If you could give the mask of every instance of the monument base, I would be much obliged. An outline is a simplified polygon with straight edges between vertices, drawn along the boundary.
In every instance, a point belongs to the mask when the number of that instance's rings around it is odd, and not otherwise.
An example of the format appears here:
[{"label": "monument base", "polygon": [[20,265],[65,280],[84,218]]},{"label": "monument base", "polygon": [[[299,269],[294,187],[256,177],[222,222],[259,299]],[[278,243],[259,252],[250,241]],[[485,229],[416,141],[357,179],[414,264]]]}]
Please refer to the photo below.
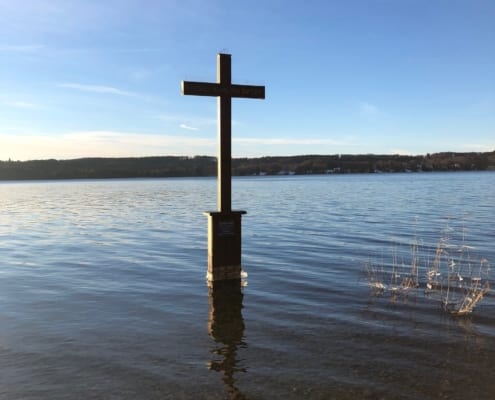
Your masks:
[{"label": "monument base", "polygon": [[241,216],[247,212],[245,211],[220,212],[217,211],[213,212],[207,212],[203,213],[208,217],[208,258],[207,281],[215,281],[235,279],[241,279],[241,274],[242,270],[241,263]]}]

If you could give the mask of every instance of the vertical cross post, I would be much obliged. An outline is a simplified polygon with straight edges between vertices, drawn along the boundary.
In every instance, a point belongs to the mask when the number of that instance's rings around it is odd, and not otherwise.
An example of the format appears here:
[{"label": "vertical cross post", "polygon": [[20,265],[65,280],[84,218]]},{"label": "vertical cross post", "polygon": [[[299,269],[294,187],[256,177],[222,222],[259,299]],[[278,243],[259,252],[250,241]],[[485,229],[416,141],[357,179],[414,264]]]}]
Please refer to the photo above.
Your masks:
[{"label": "vertical cross post", "polygon": [[241,217],[246,211],[232,211],[232,193],[231,184],[232,172],[231,149],[232,145],[231,128],[232,111],[231,109],[232,97],[265,99],[265,86],[236,85],[231,83],[231,54],[217,54],[217,83],[182,81],[182,94],[187,95],[212,96],[218,97],[218,160],[217,171],[218,175],[217,192],[217,211],[206,212],[208,219],[208,265],[207,280],[212,281],[231,279],[240,279],[241,275]]},{"label": "vertical cross post", "polygon": [[[219,138],[218,143],[219,147],[218,152],[219,156],[217,168],[218,168],[218,191],[217,196],[218,210],[223,213],[231,211],[231,141],[231,114],[232,105],[231,96],[225,95],[218,97],[218,134]],[[217,65],[217,82],[223,88],[228,89],[231,85],[231,55],[227,54],[218,54]]]}]

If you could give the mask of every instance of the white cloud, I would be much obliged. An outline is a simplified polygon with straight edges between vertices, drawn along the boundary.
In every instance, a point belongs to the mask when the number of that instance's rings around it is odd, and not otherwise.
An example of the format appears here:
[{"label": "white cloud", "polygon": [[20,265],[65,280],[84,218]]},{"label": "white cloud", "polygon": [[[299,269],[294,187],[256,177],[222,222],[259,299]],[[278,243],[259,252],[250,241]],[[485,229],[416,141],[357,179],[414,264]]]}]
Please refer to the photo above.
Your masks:
[{"label": "white cloud", "polygon": [[145,80],[151,76],[151,72],[149,70],[141,69],[137,69],[130,72],[130,74],[131,78],[136,81],[141,81]]},{"label": "white cloud", "polygon": [[181,114],[160,114],[155,117],[163,121],[168,122],[187,121],[184,125],[195,126],[202,126],[217,125],[217,118],[206,118],[194,116],[189,116]]},{"label": "white cloud", "polygon": [[135,97],[139,96],[139,94],[128,91],[123,90],[108,86],[96,85],[90,85],[74,83],[61,83],[57,85],[58,87],[77,90],[86,92],[90,92],[104,94],[112,94],[116,95],[125,96]]},{"label": "white cloud", "polygon": [[359,110],[361,115],[369,116],[378,115],[380,112],[378,108],[374,105],[366,102],[362,102],[359,106]]},{"label": "white cloud", "polygon": [[396,149],[390,149],[390,150],[389,154],[406,155],[413,155],[418,154],[412,151],[398,148],[394,148]]},{"label": "white cloud", "polygon": [[135,157],[169,155],[181,155],[216,154],[216,138],[207,139],[203,138],[157,134],[147,134],[111,131],[82,131],[62,134],[57,136],[45,134],[15,135],[0,135],[0,160],[6,160],[10,158],[14,160],[43,159],[53,158],[58,159],[65,159],[87,157]]},{"label": "white cloud", "polygon": [[184,124],[180,124],[179,127],[183,129],[189,130],[196,131],[199,129],[195,127],[194,127]]},{"label": "white cloud", "polygon": [[25,53],[29,53],[37,51],[45,47],[42,45],[37,45],[31,44],[29,45],[14,45],[0,46],[0,52],[10,52]]},{"label": "white cloud", "polygon": [[164,51],[164,48],[154,47],[156,48],[145,47],[141,48],[131,48],[117,49],[111,50],[115,52],[126,53],[151,53],[160,52]]},{"label": "white cloud", "polygon": [[[476,143],[463,144],[462,147],[465,151],[484,152],[488,152],[495,151],[495,142],[491,142],[493,143],[480,144]],[[494,135],[491,137],[495,137],[495,133]]]},{"label": "white cloud", "polygon": [[232,139],[233,143],[233,157],[240,157],[280,156],[308,154],[333,154],[338,152],[355,153],[359,148],[354,136],[347,136],[339,138],[287,138],[281,137],[239,138],[234,136]]},{"label": "white cloud", "polygon": [[[198,129],[209,126],[216,126],[218,123],[218,118],[213,117],[207,118],[206,117],[190,116],[183,114],[160,114],[155,117],[166,122],[181,122],[180,128],[188,129],[184,126],[195,127]],[[231,120],[232,126],[242,126],[243,124],[237,120],[233,119]]]},{"label": "white cloud", "polygon": [[282,138],[232,138],[233,142],[241,144],[269,145],[331,145],[349,145],[351,141],[349,140],[323,139],[325,138],[309,139],[304,139]]},{"label": "white cloud", "polygon": [[[19,132],[8,135],[0,134],[0,160],[6,160],[10,158],[14,160],[45,159],[51,158],[58,159],[66,159],[88,157],[135,157],[169,155],[182,155],[186,156],[203,155],[217,155],[217,138],[215,134],[207,138],[194,136],[182,135],[148,134],[133,132],[125,132],[96,130],[92,131],[69,132],[59,135],[51,135],[44,133],[27,133]],[[340,151],[344,148],[353,148],[355,142],[352,138],[340,140],[323,138],[309,139],[279,138],[234,138],[233,141],[237,149],[233,149],[233,156],[249,156],[314,153],[322,152]]]},{"label": "white cloud", "polygon": [[33,103],[21,101],[6,101],[2,104],[4,104],[10,107],[26,109],[36,109],[40,108],[39,106]]}]

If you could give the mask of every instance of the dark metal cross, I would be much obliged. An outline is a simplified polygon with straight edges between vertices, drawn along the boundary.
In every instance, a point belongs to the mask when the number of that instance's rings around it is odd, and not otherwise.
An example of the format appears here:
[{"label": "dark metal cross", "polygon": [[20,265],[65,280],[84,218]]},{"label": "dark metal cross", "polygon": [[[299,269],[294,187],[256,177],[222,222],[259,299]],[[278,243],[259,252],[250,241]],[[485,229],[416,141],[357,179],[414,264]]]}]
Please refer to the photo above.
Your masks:
[{"label": "dark metal cross", "polygon": [[182,94],[187,95],[210,96],[218,97],[218,131],[219,135],[218,181],[218,208],[220,212],[225,213],[231,212],[231,177],[232,173],[231,168],[231,101],[232,97],[245,98],[252,98],[265,99],[265,87],[261,86],[239,85],[231,83],[231,54],[217,54],[217,83],[213,83],[182,81]]}]

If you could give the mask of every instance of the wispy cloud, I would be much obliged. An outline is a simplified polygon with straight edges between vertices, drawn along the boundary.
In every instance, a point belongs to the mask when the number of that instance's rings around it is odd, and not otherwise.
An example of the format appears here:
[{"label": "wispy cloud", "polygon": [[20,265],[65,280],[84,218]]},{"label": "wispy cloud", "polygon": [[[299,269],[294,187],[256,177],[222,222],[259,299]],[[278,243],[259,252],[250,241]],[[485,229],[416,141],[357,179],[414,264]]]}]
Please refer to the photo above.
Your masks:
[{"label": "wispy cloud", "polygon": [[42,108],[38,105],[30,102],[18,101],[6,101],[2,103],[10,107],[26,109],[37,109]]},{"label": "wispy cloud", "polygon": [[214,125],[218,122],[216,118],[206,118],[194,116],[189,116],[182,114],[160,114],[155,117],[163,121],[172,121],[170,122],[179,121],[187,121],[188,124],[199,125]]},{"label": "wispy cloud", "polygon": [[103,94],[109,94],[122,96],[137,97],[140,95],[133,92],[123,90],[109,86],[96,85],[92,85],[73,83],[58,83],[57,87],[76,90],[80,91],[96,93]]},{"label": "wispy cloud", "polygon": [[152,75],[150,71],[145,69],[136,69],[130,72],[130,74],[131,78],[136,81],[142,81],[147,79]]},{"label": "wispy cloud", "polygon": [[[495,142],[491,142],[493,143],[487,143],[483,144],[477,143],[473,143],[463,144],[462,147],[464,151],[486,152],[495,151]],[[491,137],[495,137],[495,133],[494,135]]]},{"label": "wispy cloud", "polygon": [[144,47],[142,48],[132,48],[116,49],[112,50],[115,52],[126,53],[150,53],[163,52],[165,48],[157,48],[159,47],[153,48],[148,48]]},{"label": "wispy cloud", "polygon": [[194,127],[184,124],[180,124],[179,127],[183,129],[194,131],[196,131],[199,129],[195,127]]},{"label": "wispy cloud", "polygon": [[[156,116],[160,120],[169,123],[179,123],[179,128],[192,131],[197,131],[206,127],[209,127],[217,125],[217,118],[206,118],[194,116],[188,116],[180,114],[161,114]],[[234,124],[234,120],[232,123]]]},{"label": "wispy cloud", "polygon": [[376,106],[367,102],[362,102],[361,104],[360,102],[359,108],[360,114],[363,115],[370,116],[379,114],[380,111],[379,110]]},{"label": "wispy cloud", "polygon": [[30,45],[14,45],[0,46],[0,52],[7,52],[26,53],[30,53],[35,52],[44,48],[44,46],[42,45],[28,44]]},{"label": "wispy cloud", "polygon": [[233,137],[233,155],[236,157],[249,157],[272,156],[285,156],[291,154],[326,154],[346,152],[354,152],[359,148],[359,144],[353,136],[331,137],[300,137],[296,138],[288,137],[277,137],[245,138]]},{"label": "wispy cloud", "polygon": [[310,146],[315,145],[348,145],[352,142],[349,140],[343,140],[320,138],[297,139],[291,138],[233,138],[233,142],[241,144],[269,145],[299,145],[303,146],[306,145]]},{"label": "wispy cloud", "polygon": [[157,134],[147,134],[134,132],[104,131],[81,131],[67,133],[56,136],[42,133],[34,134],[14,134],[8,135],[0,134],[0,160],[6,160],[10,158],[16,160],[41,159],[53,158],[58,159],[64,159],[88,157],[134,157],[168,155],[180,155],[215,154],[216,148],[216,138],[203,138]]},{"label": "wispy cloud", "polygon": [[404,149],[396,148],[392,149],[391,148],[389,154],[404,155],[413,155],[417,154],[412,151]]}]

